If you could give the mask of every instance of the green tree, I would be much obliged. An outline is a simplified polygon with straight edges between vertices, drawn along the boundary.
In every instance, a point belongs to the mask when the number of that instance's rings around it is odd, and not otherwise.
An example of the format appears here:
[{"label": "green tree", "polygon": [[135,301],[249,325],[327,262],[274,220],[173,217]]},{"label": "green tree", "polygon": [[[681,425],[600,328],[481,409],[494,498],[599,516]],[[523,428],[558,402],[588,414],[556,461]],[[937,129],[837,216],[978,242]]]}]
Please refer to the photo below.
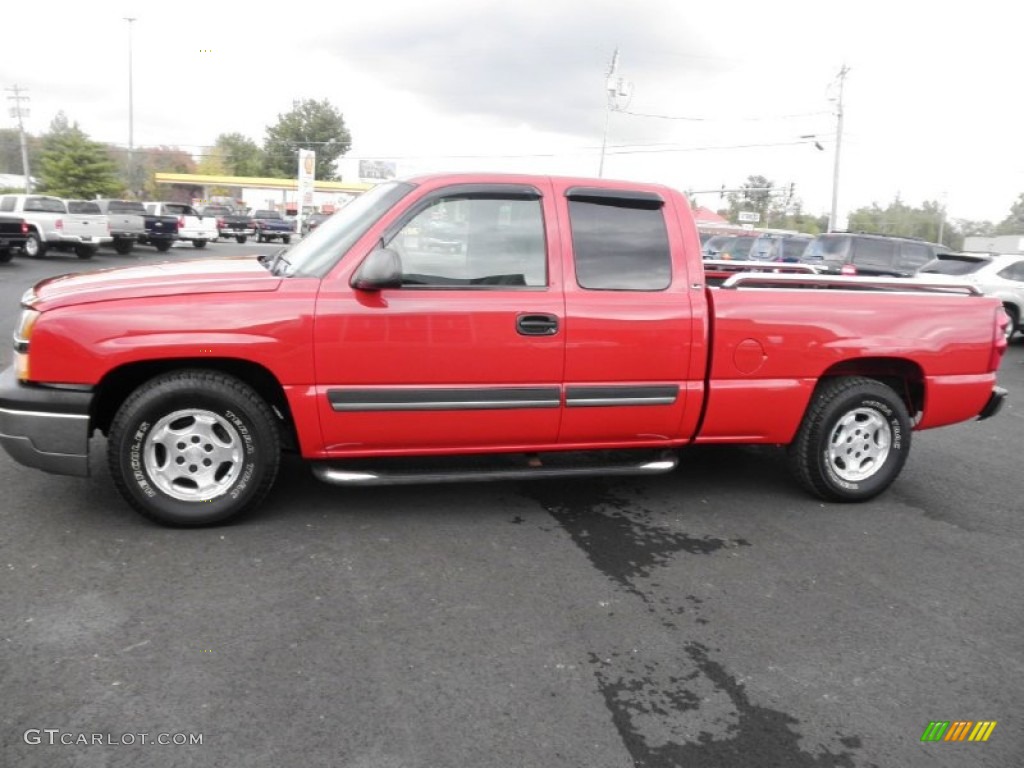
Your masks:
[{"label": "green tree", "polygon": [[326,100],[319,101],[307,99],[294,101],[290,112],[278,115],[278,122],[273,126],[267,128],[264,148],[267,158],[267,172],[272,176],[282,178],[295,178],[298,171],[298,149],[308,149],[316,152],[316,178],[320,180],[336,180],[335,161],[351,147],[351,136],[345,124],[343,115]]},{"label": "green tree", "polygon": [[[23,173],[20,135],[18,129],[0,129],[0,173],[19,175]],[[35,176],[38,171],[42,143],[40,138],[26,133],[26,146],[31,174]]]},{"label": "green tree", "polygon": [[141,168],[143,176],[142,192],[144,199],[157,200],[167,198],[167,188],[155,181],[155,173],[196,173],[196,163],[191,154],[177,147],[160,146],[156,147],[141,148],[136,151],[136,161]]},{"label": "green tree", "polygon": [[103,144],[90,140],[77,123],[70,123],[62,111],[52,121],[49,132],[43,137],[39,165],[40,191],[60,197],[91,198],[98,196],[109,196],[119,194],[123,186],[117,176],[117,168],[108,155]]},{"label": "green tree", "polygon": [[214,152],[220,158],[223,165],[225,174],[239,176],[263,176],[267,171],[267,158],[265,152],[252,140],[240,133],[220,134],[215,141]]},{"label": "green tree", "polygon": [[943,239],[947,245],[954,245],[954,239],[958,237],[963,241],[957,230],[945,221],[945,210],[938,201],[924,201],[920,207],[910,206],[897,197],[883,209],[877,203],[852,211],[848,218],[848,229],[851,231],[919,238],[932,242],[938,242],[939,230],[943,229]]},{"label": "green tree", "polygon": [[960,219],[952,222],[958,231],[965,237],[977,236],[986,237],[993,237],[996,233],[996,225],[988,220],[978,221]]},{"label": "green tree", "polygon": [[1024,193],[1022,193],[1011,207],[1009,215],[1005,218],[997,225],[995,234],[1000,235],[1009,235],[1024,234]]}]

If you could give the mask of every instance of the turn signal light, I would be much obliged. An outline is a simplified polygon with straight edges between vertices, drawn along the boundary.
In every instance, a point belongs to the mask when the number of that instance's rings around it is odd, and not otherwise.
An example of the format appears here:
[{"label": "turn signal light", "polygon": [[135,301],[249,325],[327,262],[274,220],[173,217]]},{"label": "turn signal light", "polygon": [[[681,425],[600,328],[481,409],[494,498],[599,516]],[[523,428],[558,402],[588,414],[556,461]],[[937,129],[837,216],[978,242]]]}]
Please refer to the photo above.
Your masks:
[{"label": "turn signal light", "polygon": [[997,371],[1003,356],[1008,346],[1008,340],[1006,336],[1006,330],[1010,321],[1010,317],[1001,305],[996,312],[992,350],[990,356],[988,368],[989,373]]}]

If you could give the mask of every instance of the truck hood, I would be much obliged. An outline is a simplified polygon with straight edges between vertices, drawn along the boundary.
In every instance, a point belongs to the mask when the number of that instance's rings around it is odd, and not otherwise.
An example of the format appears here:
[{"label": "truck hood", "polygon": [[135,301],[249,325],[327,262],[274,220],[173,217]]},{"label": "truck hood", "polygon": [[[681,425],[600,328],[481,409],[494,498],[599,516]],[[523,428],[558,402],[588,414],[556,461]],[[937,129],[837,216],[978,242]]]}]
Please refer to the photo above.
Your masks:
[{"label": "truck hood", "polygon": [[80,304],[116,300],[188,294],[267,292],[277,290],[282,278],[271,274],[254,256],[240,256],[107,269],[88,273],[59,276],[42,281],[33,288],[27,299],[29,304],[36,309],[45,310]]}]

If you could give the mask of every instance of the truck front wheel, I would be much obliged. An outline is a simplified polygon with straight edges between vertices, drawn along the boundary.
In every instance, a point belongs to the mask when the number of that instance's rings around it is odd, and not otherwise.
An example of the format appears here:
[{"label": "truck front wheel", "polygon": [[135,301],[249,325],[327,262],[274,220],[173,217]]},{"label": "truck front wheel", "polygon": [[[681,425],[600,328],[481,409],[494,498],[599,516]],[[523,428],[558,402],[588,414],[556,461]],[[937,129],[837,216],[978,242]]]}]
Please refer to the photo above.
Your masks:
[{"label": "truck front wheel", "polygon": [[127,501],[146,517],[167,525],[195,527],[223,522],[257,506],[268,493],[276,477],[280,455],[280,440],[276,422],[267,404],[251,387],[234,377],[212,371],[186,370],[158,376],[137,389],[120,407],[109,430],[108,464],[117,488]]},{"label": "truck front wheel", "polygon": [[817,389],[795,439],[787,448],[791,468],[798,481],[811,493],[828,501],[846,502],[865,501],[884,491],[898,476],[909,454],[911,438],[911,425],[906,406],[893,389],[875,380],[861,377],[848,377],[825,381]]}]

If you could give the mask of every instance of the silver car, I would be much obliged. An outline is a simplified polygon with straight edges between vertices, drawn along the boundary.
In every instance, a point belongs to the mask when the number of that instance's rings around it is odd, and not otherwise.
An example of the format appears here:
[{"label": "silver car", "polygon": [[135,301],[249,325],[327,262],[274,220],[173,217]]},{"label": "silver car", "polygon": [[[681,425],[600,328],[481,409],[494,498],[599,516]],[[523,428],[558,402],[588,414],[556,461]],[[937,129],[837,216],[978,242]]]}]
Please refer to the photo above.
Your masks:
[{"label": "silver car", "polygon": [[920,269],[916,275],[932,281],[944,281],[973,284],[986,295],[1000,298],[1011,321],[1006,331],[1008,341],[1017,331],[1024,331],[1024,255],[977,253],[952,253],[939,255]]}]

